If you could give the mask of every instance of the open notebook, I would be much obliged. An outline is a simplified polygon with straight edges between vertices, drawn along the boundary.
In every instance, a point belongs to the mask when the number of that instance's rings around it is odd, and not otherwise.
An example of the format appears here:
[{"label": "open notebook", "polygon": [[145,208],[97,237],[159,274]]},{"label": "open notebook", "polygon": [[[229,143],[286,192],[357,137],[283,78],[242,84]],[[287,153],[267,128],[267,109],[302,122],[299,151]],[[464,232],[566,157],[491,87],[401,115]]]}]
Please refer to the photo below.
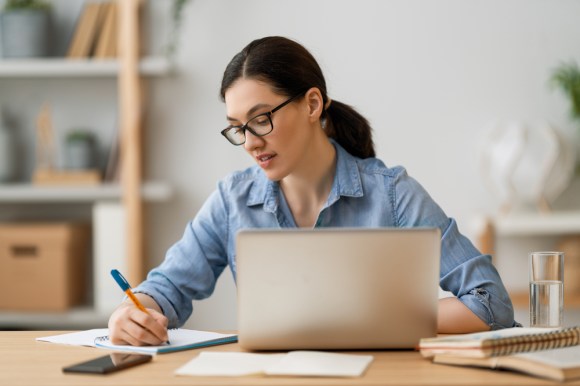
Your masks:
[{"label": "open notebook", "polygon": [[111,343],[108,337],[108,329],[93,329],[79,332],[36,338],[36,340],[54,343],[82,346],[87,346],[103,348],[120,351],[136,352],[147,354],[158,354],[198,348],[221,344],[237,342],[237,335],[186,329],[172,329],[168,331],[170,344],[166,344],[159,346],[140,346],[118,345]]},{"label": "open notebook", "polygon": [[305,376],[328,377],[358,377],[362,375],[373,360],[373,356],[367,355],[312,351],[293,351],[286,353],[263,354],[243,352],[222,352],[202,351],[199,355],[175,371],[177,375],[196,376],[242,376],[260,374],[278,376]]}]

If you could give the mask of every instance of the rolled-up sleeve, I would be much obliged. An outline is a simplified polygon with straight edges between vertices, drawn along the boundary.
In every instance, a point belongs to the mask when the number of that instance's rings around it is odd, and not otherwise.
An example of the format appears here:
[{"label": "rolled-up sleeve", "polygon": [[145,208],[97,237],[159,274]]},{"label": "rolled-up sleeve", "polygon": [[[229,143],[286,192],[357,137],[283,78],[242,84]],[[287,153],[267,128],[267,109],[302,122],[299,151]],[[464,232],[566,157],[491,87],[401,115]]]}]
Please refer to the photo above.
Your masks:
[{"label": "rolled-up sleeve", "polygon": [[492,329],[498,329],[512,327],[518,325],[514,320],[513,306],[499,274],[493,265],[490,256],[481,254],[466,237],[459,233],[455,220],[451,219],[442,236],[440,285],[442,289],[452,292],[464,304]]},{"label": "rolled-up sleeve", "polygon": [[440,284],[443,290],[451,292],[476,315],[492,329],[499,329],[520,325],[514,321],[513,306],[499,274],[493,265],[490,256],[481,254],[474,246],[471,241],[459,232],[456,222],[453,218],[449,218],[433,200],[419,183],[409,177],[403,169],[398,176],[395,185],[395,210],[397,214],[398,227],[438,227],[442,233],[441,248]]}]

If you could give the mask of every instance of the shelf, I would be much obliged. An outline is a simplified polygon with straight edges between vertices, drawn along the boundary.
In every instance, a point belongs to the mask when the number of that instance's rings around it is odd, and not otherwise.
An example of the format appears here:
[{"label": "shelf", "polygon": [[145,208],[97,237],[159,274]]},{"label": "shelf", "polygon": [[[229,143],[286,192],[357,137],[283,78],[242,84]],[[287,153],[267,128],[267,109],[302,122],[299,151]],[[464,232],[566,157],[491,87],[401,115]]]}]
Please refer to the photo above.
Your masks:
[{"label": "shelf", "polygon": [[[58,77],[68,78],[75,77],[117,77],[120,69],[120,64],[118,60],[114,59],[77,59],[55,58],[48,58],[44,59],[30,59],[26,60],[18,59],[6,59],[0,60],[0,78],[9,78],[18,77],[35,78]],[[140,74],[146,76],[156,76],[167,75],[173,70],[169,60],[164,57],[148,57],[141,59],[139,67]]]},{"label": "shelf", "polygon": [[[529,307],[529,294],[523,290],[523,292],[519,291],[515,291],[512,293],[510,293],[510,297],[515,308]],[[566,309],[575,308],[580,308],[580,294],[575,294],[577,293],[572,294],[564,293],[564,305]]]},{"label": "shelf", "polygon": [[492,219],[494,230],[497,235],[514,236],[554,235],[571,234],[576,234],[580,233],[580,211],[557,211],[549,213],[533,213],[511,214],[503,216],[497,216]]},{"label": "shelf", "polygon": [[[122,197],[122,187],[118,184],[105,184],[94,186],[40,186],[28,184],[2,184],[0,187],[0,204],[7,203],[45,203],[64,202],[68,203],[73,202],[92,202],[106,200],[120,200]],[[169,185],[161,182],[148,182],[143,185],[141,192],[144,199],[151,202],[160,202],[167,201],[173,196],[173,191]]]},{"label": "shelf", "polygon": [[101,328],[106,327],[110,313],[105,314],[97,312],[91,307],[86,306],[70,309],[72,310],[61,312],[36,312],[8,311],[0,310],[0,329],[12,328],[25,329],[78,329]]}]

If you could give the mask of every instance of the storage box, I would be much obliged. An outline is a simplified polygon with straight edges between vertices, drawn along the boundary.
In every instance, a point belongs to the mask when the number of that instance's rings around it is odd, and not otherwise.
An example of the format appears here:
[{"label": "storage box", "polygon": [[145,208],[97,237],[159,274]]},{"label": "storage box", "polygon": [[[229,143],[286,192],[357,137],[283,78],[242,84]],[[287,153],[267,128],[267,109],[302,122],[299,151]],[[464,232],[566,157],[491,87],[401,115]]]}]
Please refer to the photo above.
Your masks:
[{"label": "storage box", "polygon": [[67,223],[2,223],[0,227],[0,309],[9,310],[54,311],[62,311],[85,300],[90,233],[90,228],[87,224]]}]

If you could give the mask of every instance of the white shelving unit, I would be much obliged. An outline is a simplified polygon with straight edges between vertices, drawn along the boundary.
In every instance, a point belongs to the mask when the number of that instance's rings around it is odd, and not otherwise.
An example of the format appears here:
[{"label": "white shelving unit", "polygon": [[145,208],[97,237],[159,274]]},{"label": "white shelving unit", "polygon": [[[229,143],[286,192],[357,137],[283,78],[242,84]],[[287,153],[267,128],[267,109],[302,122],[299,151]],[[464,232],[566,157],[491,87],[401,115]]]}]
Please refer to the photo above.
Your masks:
[{"label": "white shelving unit", "polygon": [[[8,184],[0,185],[0,204],[5,203],[72,203],[88,203],[100,201],[111,200],[119,201],[122,196],[122,187],[118,184],[107,183],[97,186],[73,186],[69,187],[57,186],[36,186],[29,184]],[[160,182],[147,182],[142,185],[141,193],[144,200],[151,202],[161,202],[169,200],[173,193],[171,187],[167,184]]]},{"label": "white shelving unit", "polygon": [[[65,78],[76,77],[82,78],[91,77],[114,77],[119,74],[120,64],[119,60],[103,59],[74,59],[52,58],[50,59],[20,60],[14,59],[8,59],[0,61],[0,77],[9,78],[16,78],[20,77],[31,78],[61,77]],[[163,76],[172,73],[172,67],[169,61],[164,57],[148,57],[140,60],[139,67],[140,76]]]},{"label": "white shelving unit", "polygon": [[501,236],[510,236],[523,235],[527,236],[540,235],[580,234],[580,211],[555,211],[550,213],[528,213],[508,215],[497,217],[492,220],[496,235]]},{"label": "white shelving unit", "polygon": [[173,193],[171,187],[161,181],[143,181],[141,166],[142,95],[141,84],[143,78],[171,75],[172,66],[166,57],[138,57],[138,16],[139,0],[124,0],[119,2],[119,19],[118,44],[120,54],[118,60],[76,59],[56,58],[21,60],[5,59],[0,61],[0,79],[51,79],[72,78],[75,82],[98,78],[117,80],[119,105],[118,115],[121,139],[120,147],[122,183],[107,183],[96,186],[41,186],[23,183],[0,185],[0,205],[23,206],[33,203],[40,206],[61,205],[85,205],[90,208],[93,232],[92,297],[92,304],[80,306],[65,312],[13,312],[0,309],[0,328],[82,328],[105,325],[112,309],[118,302],[117,298],[122,297],[122,292],[111,283],[107,271],[112,264],[125,272],[130,282],[136,282],[142,278],[146,256],[143,247],[143,203],[162,202],[169,200]]},{"label": "white shelving unit", "polygon": [[[92,208],[93,252],[92,281],[93,305],[80,305],[65,312],[24,312],[0,310],[0,329],[17,327],[22,328],[47,329],[72,328],[83,329],[98,326],[105,326],[112,309],[122,298],[122,293],[109,278],[107,273],[113,264],[120,269],[125,269],[115,258],[123,255],[124,245],[122,224],[124,212],[121,202],[122,196],[121,186],[117,184],[104,184],[96,186],[76,186],[72,187],[52,186],[36,186],[29,184],[0,184],[0,205],[20,205],[33,203],[42,205],[61,204],[86,204]],[[148,203],[165,203],[173,197],[173,190],[168,184],[161,182],[145,182],[141,190],[143,200]]]}]

